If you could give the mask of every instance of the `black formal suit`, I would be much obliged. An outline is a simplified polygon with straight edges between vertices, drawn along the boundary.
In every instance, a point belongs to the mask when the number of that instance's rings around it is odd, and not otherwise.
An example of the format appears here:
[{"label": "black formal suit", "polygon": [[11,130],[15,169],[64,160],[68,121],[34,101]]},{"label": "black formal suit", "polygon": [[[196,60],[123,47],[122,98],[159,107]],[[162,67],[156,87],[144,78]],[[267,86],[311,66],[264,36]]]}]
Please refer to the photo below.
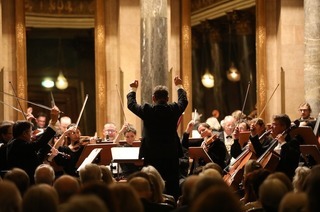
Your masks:
[{"label": "black formal suit", "polygon": [[28,142],[24,140],[20,139],[13,139],[13,140],[9,142],[7,149],[8,163],[8,167],[11,168],[17,167],[22,169],[26,171],[30,178],[31,183],[35,182],[34,181],[34,174],[36,167],[42,163],[39,159],[37,155],[37,153],[40,149],[45,147],[50,140],[52,139],[55,134],[55,130],[48,126],[42,135],[38,140],[32,142]]},{"label": "black formal suit", "polygon": [[131,111],[143,120],[143,126],[142,139],[139,156],[144,159],[144,164],[154,166],[160,173],[166,182],[166,188],[168,193],[176,197],[178,197],[176,193],[169,191],[175,187],[179,188],[179,157],[182,156],[182,151],[181,146],[177,132],[177,124],[180,116],[181,116],[188,104],[187,95],[185,91],[181,87],[178,91],[178,102],[157,104],[152,104],[146,103],[142,105],[139,105],[136,100],[136,92],[129,92],[127,96],[127,101],[128,109]]}]

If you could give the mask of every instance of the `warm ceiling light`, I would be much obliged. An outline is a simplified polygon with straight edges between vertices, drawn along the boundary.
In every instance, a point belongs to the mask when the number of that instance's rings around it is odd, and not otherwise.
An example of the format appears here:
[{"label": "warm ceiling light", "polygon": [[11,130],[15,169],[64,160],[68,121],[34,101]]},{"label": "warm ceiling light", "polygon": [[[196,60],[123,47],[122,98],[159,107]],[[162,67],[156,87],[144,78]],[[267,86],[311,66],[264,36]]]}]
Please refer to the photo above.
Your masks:
[{"label": "warm ceiling light", "polygon": [[214,76],[210,73],[208,72],[210,71],[206,71],[206,72],[202,77],[201,81],[204,87],[209,88],[213,88],[214,86]]},{"label": "warm ceiling light", "polygon": [[64,76],[62,72],[63,71],[60,71],[56,81],[56,87],[61,90],[63,90],[67,88],[68,86],[68,82],[66,78]]},{"label": "warm ceiling light", "polygon": [[238,82],[240,79],[241,78],[240,73],[236,67],[232,64],[228,71],[227,72],[227,76],[228,80],[229,80],[233,82]]},{"label": "warm ceiling light", "polygon": [[42,86],[46,88],[52,88],[54,85],[54,81],[53,80],[49,78],[45,78],[41,83]]}]

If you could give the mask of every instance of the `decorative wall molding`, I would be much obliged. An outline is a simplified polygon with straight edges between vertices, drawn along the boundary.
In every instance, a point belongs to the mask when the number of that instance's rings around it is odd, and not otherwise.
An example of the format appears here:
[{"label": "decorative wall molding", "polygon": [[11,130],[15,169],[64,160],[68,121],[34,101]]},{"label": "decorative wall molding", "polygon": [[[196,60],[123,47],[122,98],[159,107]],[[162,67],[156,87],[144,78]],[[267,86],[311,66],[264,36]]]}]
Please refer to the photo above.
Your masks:
[{"label": "decorative wall molding", "polygon": [[203,2],[201,6],[206,6],[198,9],[199,10],[192,11],[191,16],[191,26],[194,26],[199,24],[203,21],[205,20],[209,20],[213,19],[226,15],[226,13],[235,10],[240,10],[249,8],[255,6],[256,2],[256,0],[193,0],[191,5],[197,5],[197,2]]}]

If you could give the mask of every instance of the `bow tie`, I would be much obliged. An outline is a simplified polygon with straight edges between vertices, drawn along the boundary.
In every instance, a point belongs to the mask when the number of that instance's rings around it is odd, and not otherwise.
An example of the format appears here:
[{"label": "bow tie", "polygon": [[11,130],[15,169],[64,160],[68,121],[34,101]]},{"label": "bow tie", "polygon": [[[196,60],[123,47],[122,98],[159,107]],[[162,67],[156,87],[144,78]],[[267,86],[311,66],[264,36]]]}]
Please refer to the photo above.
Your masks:
[{"label": "bow tie", "polygon": [[229,135],[225,137],[228,139],[231,139],[232,137],[233,136]]}]

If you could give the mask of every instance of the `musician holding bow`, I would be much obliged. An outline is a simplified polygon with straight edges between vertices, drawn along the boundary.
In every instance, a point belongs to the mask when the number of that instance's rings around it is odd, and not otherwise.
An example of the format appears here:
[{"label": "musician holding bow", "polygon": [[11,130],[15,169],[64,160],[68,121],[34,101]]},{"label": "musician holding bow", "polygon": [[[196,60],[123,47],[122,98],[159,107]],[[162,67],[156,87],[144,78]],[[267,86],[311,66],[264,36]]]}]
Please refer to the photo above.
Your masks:
[{"label": "musician holding bow", "polygon": [[288,115],[285,114],[273,115],[272,128],[272,135],[275,139],[273,140],[278,141],[278,145],[273,150],[280,155],[280,159],[278,165],[276,166],[274,171],[279,171],[283,172],[291,179],[294,177],[295,170],[298,166],[300,157],[300,144],[302,143],[302,139],[298,137],[292,138],[287,131],[292,128],[290,119]]},{"label": "musician holding bow", "polygon": [[25,170],[29,176],[32,184],[34,182],[34,178],[33,178],[36,167],[42,163],[37,156],[36,152],[45,146],[46,146],[49,141],[55,136],[56,130],[54,126],[58,120],[59,110],[55,105],[51,110],[51,120],[49,125],[41,136],[35,141],[31,142],[33,124],[30,122],[25,120],[23,121],[18,121],[14,123],[13,128],[13,140],[9,142],[7,151],[8,157],[8,162],[9,168],[17,167]]}]

